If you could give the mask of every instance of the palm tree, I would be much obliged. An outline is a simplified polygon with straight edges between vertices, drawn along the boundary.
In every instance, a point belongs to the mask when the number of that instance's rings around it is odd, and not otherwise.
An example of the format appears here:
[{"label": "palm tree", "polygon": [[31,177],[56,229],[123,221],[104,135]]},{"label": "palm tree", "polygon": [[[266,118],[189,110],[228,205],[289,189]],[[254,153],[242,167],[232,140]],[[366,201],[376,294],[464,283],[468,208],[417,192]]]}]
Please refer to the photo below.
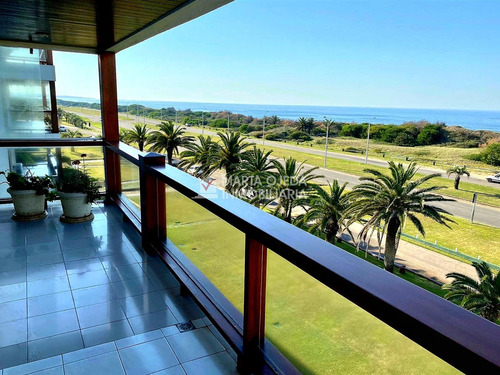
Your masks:
[{"label": "palm tree", "polygon": [[303,197],[306,192],[311,190],[311,181],[314,179],[324,177],[313,173],[319,167],[313,167],[305,170],[304,162],[298,164],[296,159],[288,157],[283,164],[278,160],[274,159],[272,162],[276,170],[274,192],[275,197],[279,200],[275,210],[275,215],[281,215],[284,220],[288,222],[292,222],[292,212],[293,208],[298,206],[300,202],[299,198]]},{"label": "palm tree", "polygon": [[[78,130],[70,130],[68,129],[67,131],[61,134],[61,138],[79,138],[83,137],[83,134]],[[71,151],[74,152],[75,150],[74,146],[71,146]]]},{"label": "palm tree", "polygon": [[148,140],[148,134],[149,130],[145,125],[135,124],[133,129],[126,131],[123,140],[124,138],[124,142],[137,143],[139,150],[143,152],[144,146]]},{"label": "palm tree", "polygon": [[406,169],[401,163],[397,164],[390,160],[389,165],[390,174],[386,175],[374,169],[365,169],[365,173],[370,173],[374,177],[361,177],[360,180],[364,182],[354,187],[351,196],[354,200],[347,212],[351,217],[349,224],[356,220],[363,221],[366,216],[370,216],[357,238],[366,242],[370,229],[379,231],[379,247],[382,237],[386,234],[384,263],[386,271],[393,272],[395,258],[401,233],[402,225],[407,217],[412,222],[420,233],[425,237],[425,231],[422,223],[416,214],[420,214],[450,228],[447,222],[454,222],[443,214],[451,215],[446,210],[429,204],[431,202],[454,201],[433,193],[443,187],[436,186],[422,188],[422,184],[441,175],[437,174],[428,175],[416,180],[412,180],[418,169],[416,163],[412,162]]},{"label": "palm tree", "polygon": [[455,174],[454,188],[458,190],[459,188],[460,180],[463,175],[465,175],[470,178],[470,174],[466,166],[455,166],[448,169],[447,172],[448,177],[449,177],[453,174]]},{"label": "palm tree", "polygon": [[266,193],[272,188],[274,180],[274,174],[270,171],[275,167],[270,159],[270,155],[272,151],[265,152],[255,146],[251,150],[243,153],[241,162],[238,168],[234,173],[234,180],[233,191],[237,190],[244,193],[244,196],[253,204],[260,208],[266,199]]},{"label": "palm tree", "polygon": [[472,265],[475,268],[479,282],[465,275],[458,273],[447,273],[446,278],[455,278],[452,282],[443,286],[444,289],[450,290],[445,296],[446,299],[458,303],[463,307],[493,322],[500,318],[500,278],[498,274],[494,275],[486,262],[483,261],[479,262],[473,262]]},{"label": "palm tree", "polygon": [[210,164],[212,168],[219,169],[224,169],[226,174],[226,190],[232,191],[232,182],[231,180],[234,173],[237,169],[242,158],[242,155],[246,148],[250,146],[250,143],[246,142],[244,137],[242,137],[238,132],[230,133],[218,133],[221,143],[217,143],[216,149],[210,158]]},{"label": "palm tree", "polygon": [[344,194],[347,183],[340,185],[338,180],[333,180],[332,184],[328,183],[328,191],[318,185],[313,185],[314,192],[308,197],[304,201],[309,207],[302,220],[305,223],[312,221],[314,222],[310,228],[310,232],[320,233],[324,233],[327,241],[333,244],[339,231],[344,225],[345,213],[350,204],[350,198],[348,194]]},{"label": "palm tree", "polygon": [[166,151],[168,164],[172,165],[173,154],[178,152],[179,147],[185,147],[193,142],[194,138],[190,136],[183,136],[185,128],[180,126],[176,126],[170,121],[166,122],[162,122],[159,126],[160,130],[154,131],[151,134],[148,143],[152,143],[151,151],[156,152],[160,152]]},{"label": "palm tree", "polygon": [[217,144],[213,141],[211,136],[207,136],[199,135],[197,144],[194,142],[185,146],[187,150],[183,151],[181,154],[182,161],[178,165],[186,170],[192,167],[196,167],[194,175],[197,177],[204,178],[209,176],[215,170],[212,166],[212,158],[217,149]]}]

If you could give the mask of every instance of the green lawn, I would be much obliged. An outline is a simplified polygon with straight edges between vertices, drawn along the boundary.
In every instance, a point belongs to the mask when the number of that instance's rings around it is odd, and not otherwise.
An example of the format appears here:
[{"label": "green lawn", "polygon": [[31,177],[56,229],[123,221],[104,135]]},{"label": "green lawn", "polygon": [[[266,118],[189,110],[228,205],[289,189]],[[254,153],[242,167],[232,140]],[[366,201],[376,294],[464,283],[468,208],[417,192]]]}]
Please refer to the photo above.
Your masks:
[{"label": "green lawn", "polygon": [[[408,374],[434,373],[445,374],[456,371],[423,349],[275,254],[270,250],[268,261],[268,279],[266,331],[268,337],[303,373],[328,374],[345,373],[366,374],[376,372],[382,374],[398,374],[403,371]],[[167,229],[169,237],[241,312],[243,304],[244,234],[180,194],[169,189],[167,193]],[[423,287],[440,289],[430,283],[418,278]]]},{"label": "green lawn", "polygon": [[[431,220],[423,217],[422,221],[426,230],[426,235],[425,240],[434,243],[436,240],[438,245],[454,250],[457,247],[458,251],[476,258],[479,256],[484,260],[494,264],[500,265],[500,228],[497,228],[477,223],[471,224],[469,220],[453,217],[457,224],[449,224],[453,229],[453,231],[441,225],[437,225]],[[418,232],[412,223],[408,222],[404,230],[405,233],[415,236]],[[413,242],[421,247],[423,245],[418,242]],[[409,239],[403,238],[406,242]]]}]

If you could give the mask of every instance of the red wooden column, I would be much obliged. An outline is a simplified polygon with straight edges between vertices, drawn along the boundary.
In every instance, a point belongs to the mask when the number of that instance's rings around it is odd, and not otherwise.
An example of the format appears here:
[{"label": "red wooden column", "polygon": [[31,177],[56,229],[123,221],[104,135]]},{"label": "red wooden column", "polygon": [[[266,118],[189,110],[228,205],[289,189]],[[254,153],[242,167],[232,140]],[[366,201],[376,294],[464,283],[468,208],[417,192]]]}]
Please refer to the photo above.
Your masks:
[{"label": "red wooden column", "polygon": [[[52,133],[59,133],[59,127],[57,109],[57,103],[56,94],[55,81],[49,81],[50,100],[51,104],[51,113]],[[47,65],[53,65],[53,55],[51,50],[46,50],[46,61]]]},{"label": "red wooden column", "polygon": [[[116,68],[115,53],[104,52],[98,55],[101,108],[101,115],[103,135],[103,139],[108,142],[113,143],[119,142],[118,104],[117,97]],[[118,155],[105,148],[104,156],[105,164],[105,173],[106,189],[107,195],[118,193],[121,189],[120,161]]]},{"label": "red wooden column", "polygon": [[141,222],[142,248],[150,252],[155,245],[163,242],[166,238],[166,201],[165,184],[147,171],[149,166],[165,166],[165,156],[160,154],[150,152],[149,154],[139,156],[140,179],[141,213]]},{"label": "red wooden column", "polygon": [[265,311],[266,289],[267,253],[267,248],[259,242],[251,238],[247,234],[245,248],[245,275],[244,308],[243,357],[240,361],[240,366],[258,372],[262,365],[262,357],[259,349],[264,342],[265,336]]}]

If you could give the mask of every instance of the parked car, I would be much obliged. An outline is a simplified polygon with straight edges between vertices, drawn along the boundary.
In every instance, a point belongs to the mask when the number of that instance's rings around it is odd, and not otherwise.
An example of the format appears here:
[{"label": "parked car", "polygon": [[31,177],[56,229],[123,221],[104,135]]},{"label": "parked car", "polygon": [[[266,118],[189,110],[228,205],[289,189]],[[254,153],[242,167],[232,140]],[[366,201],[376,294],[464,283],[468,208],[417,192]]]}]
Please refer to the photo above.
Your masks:
[{"label": "parked car", "polygon": [[500,183],[500,173],[497,173],[497,174],[490,176],[486,177],[486,180],[489,182]]}]

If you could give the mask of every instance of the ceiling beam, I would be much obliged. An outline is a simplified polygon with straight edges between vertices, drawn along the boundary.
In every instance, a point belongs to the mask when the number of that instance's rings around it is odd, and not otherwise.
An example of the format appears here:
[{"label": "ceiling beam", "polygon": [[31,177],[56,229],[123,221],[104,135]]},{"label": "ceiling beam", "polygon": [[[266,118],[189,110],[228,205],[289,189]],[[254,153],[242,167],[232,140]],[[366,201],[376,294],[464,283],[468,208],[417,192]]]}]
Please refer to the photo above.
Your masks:
[{"label": "ceiling beam", "polygon": [[163,32],[199,17],[229,3],[235,0],[192,0],[187,2],[128,36],[106,49],[107,52],[118,52],[141,42]]}]

